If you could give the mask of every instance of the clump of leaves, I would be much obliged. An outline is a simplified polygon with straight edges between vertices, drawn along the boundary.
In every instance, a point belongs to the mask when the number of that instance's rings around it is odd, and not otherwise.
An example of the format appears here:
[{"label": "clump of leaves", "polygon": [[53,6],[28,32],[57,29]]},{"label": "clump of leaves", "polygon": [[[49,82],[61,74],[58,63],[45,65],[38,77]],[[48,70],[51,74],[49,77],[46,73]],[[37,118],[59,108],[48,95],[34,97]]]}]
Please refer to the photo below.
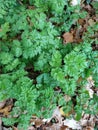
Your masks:
[{"label": "clump of leaves", "polygon": [[[74,111],[75,111],[77,116],[76,118],[80,119],[83,111],[87,113],[93,111],[89,108],[98,100],[96,95],[89,101],[90,97],[85,87],[87,80],[86,80],[91,74],[95,82],[95,88],[98,84],[97,76],[98,72],[97,68],[98,64],[98,52],[92,50],[92,42],[96,42],[89,37],[96,31],[98,26],[94,24],[94,27],[88,28],[88,32],[84,36],[84,42],[80,43],[79,45],[75,44],[74,46],[70,43],[64,44],[61,36],[63,32],[68,32],[72,25],[76,25],[76,21],[80,18],[85,16],[87,13],[80,11],[81,7],[73,6],[75,7],[70,6],[69,2],[64,0],[51,0],[47,1],[39,0],[26,0],[22,1],[10,0],[11,1],[5,0],[7,1],[1,1],[0,8],[0,43],[0,100],[11,98],[15,99],[15,103],[13,109],[11,113],[10,120],[6,118],[3,119],[5,124],[8,125],[18,124],[18,127],[26,129],[29,123],[29,120],[32,115],[33,114],[39,117],[50,117],[54,108],[58,105],[65,107],[65,113],[68,113],[68,109],[73,107]],[[64,98],[65,95],[69,95],[72,100],[68,104]],[[98,111],[98,106],[97,103],[94,107],[94,112],[91,113],[95,115]],[[32,77],[29,76],[29,70],[27,73],[27,69],[31,67],[35,70],[31,70]],[[90,103],[87,105],[88,111],[84,108],[85,101]],[[60,92],[55,90],[58,86]],[[39,73],[34,76],[34,71]],[[74,105],[73,97],[76,97]]]}]

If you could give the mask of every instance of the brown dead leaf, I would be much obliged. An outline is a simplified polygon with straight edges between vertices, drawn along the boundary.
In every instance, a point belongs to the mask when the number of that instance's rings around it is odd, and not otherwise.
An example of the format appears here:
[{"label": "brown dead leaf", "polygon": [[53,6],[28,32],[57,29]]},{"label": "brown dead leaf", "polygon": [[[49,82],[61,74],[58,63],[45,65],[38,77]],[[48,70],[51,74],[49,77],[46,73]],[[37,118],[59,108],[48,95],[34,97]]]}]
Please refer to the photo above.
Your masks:
[{"label": "brown dead leaf", "polygon": [[82,26],[81,24],[78,28],[71,28],[71,32],[73,36],[73,42],[75,43],[79,43],[83,41],[82,38],[83,34],[85,31],[83,27]]},{"label": "brown dead leaf", "polygon": [[33,6],[28,6],[28,9],[34,10],[36,8]]},{"label": "brown dead leaf", "polygon": [[64,42],[65,43],[69,43],[73,42],[73,34],[69,32],[67,32],[63,34]]},{"label": "brown dead leaf", "polygon": [[0,114],[2,114],[4,116],[8,116],[10,111],[11,111],[12,107],[12,105],[8,105],[10,106],[7,106],[4,108],[0,110]]},{"label": "brown dead leaf", "polygon": [[8,99],[3,102],[1,104],[0,114],[3,116],[8,116],[10,111],[11,111],[13,104],[13,99]]},{"label": "brown dead leaf", "polygon": [[95,129],[89,126],[87,126],[82,130],[93,130]]},{"label": "brown dead leaf", "polygon": [[78,22],[81,26],[83,26],[85,22],[85,19],[79,19]]},{"label": "brown dead leaf", "polygon": [[37,119],[36,121],[35,119],[35,126],[38,128],[39,127],[44,123],[41,119]]},{"label": "brown dead leaf", "polygon": [[82,77],[79,77],[77,81],[78,85],[82,80]]},{"label": "brown dead leaf", "polygon": [[69,127],[62,125],[64,126],[61,126],[60,130],[70,130],[70,128],[67,128]]},{"label": "brown dead leaf", "polygon": [[83,8],[87,10],[86,11],[90,12],[88,13],[92,12],[93,9],[92,8],[90,4],[88,4]]},{"label": "brown dead leaf", "polygon": [[84,30],[85,29],[81,26],[79,26],[79,29],[78,27],[75,34],[75,38],[74,38],[77,43],[78,43],[82,42],[82,38]]},{"label": "brown dead leaf", "polygon": [[30,124],[34,124],[36,119],[38,118],[36,116],[32,116],[30,120]]},{"label": "brown dead leaf", "polygon": [[44,125],[44,121],[43,120],[36,117],[37,116],[32,116],[32,120],[31,118],[30,123],[31,124],[35,125],[36,128],[40,127],[43,123]]},{"label": "brown dead leaf", "polygon": [[14,126],[13,127],[12,126],[13,130],[18,130],[18,128]]},{"label": "brown dead leaf", "polygon": [[89,19],[88,22],[89,25],[92,26],[95,24],[94,20],[93,19]]}]

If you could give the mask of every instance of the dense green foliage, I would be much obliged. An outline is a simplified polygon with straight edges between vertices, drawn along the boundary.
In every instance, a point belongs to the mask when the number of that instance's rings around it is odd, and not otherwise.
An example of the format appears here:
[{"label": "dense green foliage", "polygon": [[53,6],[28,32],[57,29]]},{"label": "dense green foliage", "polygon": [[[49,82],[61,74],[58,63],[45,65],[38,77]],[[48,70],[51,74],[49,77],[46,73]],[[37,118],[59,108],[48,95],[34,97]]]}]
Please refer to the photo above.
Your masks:
[{"label": "dense green foliage", "polygon": [[[57,105],[65,107],[65,113],[73,107],[75,112],[77,113],[77,119],[80,119],[83,111],[87,113],[95,114],[98,113],[98,103],[97,105],[98,98],[95,94],[91,100],[88,92],[85,88],[88,76],[93,76],[95,83],[95,87],[98,87],[98,51],[93,51],[91,45],[94,41],[97,45],[96,39],[90,39],[93,33],[98,30],[98,24],[96,24],[92,27],[89,27],[87,32],[84,35],[82,43],[73,45],[70,43],[64,45],[61,37],[62,33],[70,30],[72,24],[76,24],[77,19],[81,18],[86,16],[86,12],[79,11],[82,8],[78,7],[72,7],[67,1],[63,0],[26,0],[22,1],[18,0],[0,0],[0,100],[11,98],[15,99],[16,101],[12,110],[10,119],[3,118],[6,125],[11,125],[15,123],[19,123],[18,127],[26,129],[30,118],[33,113],[39,117],[50,117],[54,109]],[[76,96],[76,105],[74,106],[73,100],[66,102],[64,98],[65,93],[73,99],[74,96]],[[30,78],[28,68],[33,68],[32,75]],[[55,88],[58,86],[61,90],[61,92],[55,91]],[[87,102],[88,105],[85,110],[84,106]],[[82,78],[81,82],[77,82],[79,78]],[[34,76],[35,72],[37,73],[37,76]],[[15,118],[15,115],[18,115],[18,118]],[[78,11],[78,15],[77,14],[76,10]]]}]

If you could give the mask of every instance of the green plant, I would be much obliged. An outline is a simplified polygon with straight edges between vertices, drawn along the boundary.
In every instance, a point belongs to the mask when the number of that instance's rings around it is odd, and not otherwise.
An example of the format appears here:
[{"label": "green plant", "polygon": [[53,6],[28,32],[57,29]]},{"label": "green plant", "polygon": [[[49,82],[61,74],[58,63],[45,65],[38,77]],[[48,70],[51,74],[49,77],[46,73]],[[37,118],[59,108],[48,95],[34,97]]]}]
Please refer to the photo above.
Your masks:
[{"label": "green plant", "polygon": [[[0,3],[0,40],[0,101],[8,98],[12,98],[16,100],[10,118],[3,118],[5,124],[8,125],[18,124],[19,128],[27,129],[29,122],[30,117],[34,114],[39,117],[50,117],[53,111],[57,104],[65,108],[65,113],[67,113],[69,108],[73,107],[74,110],[77,114],[77,119],[80,119],[83,111],[94,114],[98,112],[97,96],[94,94],[94,98],[89,101],[90,97],[88,91],[84,88],[87,82],[87,78],[92,75],[95,82],[96,88],[98,84],[97,74],[98,76],[98,68],[97,70],[98,62],[98,51],[92,51],[92,42],[96,42],[89,37],[97,30],[98,26],[96,23],[92,28],[88,27],[88,31],[84,36],[84,42],[77,45],[73,45],[69,43],[66,45],[62,44],[62,40],[61,35],[63,31],[69,31],[70,27],[74,24],[75,26],[77,19],[85,16],[87,14],[84,12],[80,13],[80,7],[74,7],[70,6],[68,1],[62,0],[45,0],[47,1],[39,0],[28,0],[21,1],[17,0],[4,0],[6,1],[1,0]],[[74,106],[73,100],[68,103],[64,100],[64,95],[69,95],[72,100],[75,95],[76,97],[76,105]],[[89,100],[88,111],[83,107]],[[61,90],[61,93],[59,93],[54,89],[58,86]],[[94,106],[94,111],[90,110],[90,106]],[[33,68],[30,73],[27,68]],[[35,6],[32,10],[29,6]],[[82,78],[81,82],[78,82],[79,78]]]}]

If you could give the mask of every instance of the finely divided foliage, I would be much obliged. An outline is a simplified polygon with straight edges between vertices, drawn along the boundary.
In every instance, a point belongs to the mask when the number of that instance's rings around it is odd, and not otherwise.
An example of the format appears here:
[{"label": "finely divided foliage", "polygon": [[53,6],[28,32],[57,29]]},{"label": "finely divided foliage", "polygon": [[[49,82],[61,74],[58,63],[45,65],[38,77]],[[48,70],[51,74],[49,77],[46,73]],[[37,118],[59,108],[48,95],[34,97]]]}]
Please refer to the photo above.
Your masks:
[{"label": "finely divided foliage", "polygon": [[[70,27],[80,18],[86,16],[85,12],[79,13],[75,13],[76,10],[80,10],[80,7],[71,7],[67,0],[62,0],[25,0],[0,0],[0,100],[11,98],[15,99],[15,103],[13,109],[11,113],[10,119],[3,118],[6,125],[13,125],[14,123],[18,123],[18,127],[21,128],[27,129],[30,117],[34,114],[40,117],[50,117],[54,109],[57,105],[66,107],[65,113],[73,107],[74,111],[75,111],[77,116],[76,118],[80,120],[82,112],[90,113],[94,114],[98,113],[98,106],[97,102],[98,98],[95,94],[92,100],[90,100],[89,94],[85,88],[88,76],[92,75],[95,82],[95,86],[98,86],[98,51],[92,51],[91,45],[92,41],[89,37],[98,29],[98,25],[88,28],[88,32],[84,36],[84,42],[78,44],[73,45],[69,43],[67,45],[63,43],[61,36],[62,32],[69,31]],[[72,100],[67,103],[64,99],[65,94],[69,95],[72,98],[77,94],[75,107]],[[29,75],[30,72],[27,71],[29,67],[33,67],[32,75],[32,79]],[[59,87],[61,93],[58,93],[54,88]],[[89,102],[86,111],[84,106],[86,102]],[[37,76],[33,74],[36,70]],[[79,83],[78,81],[80,77],[82,79]],[[91,110],[90,106],[95,106]],[[19,118],[14,118],[16,114]]]}]

